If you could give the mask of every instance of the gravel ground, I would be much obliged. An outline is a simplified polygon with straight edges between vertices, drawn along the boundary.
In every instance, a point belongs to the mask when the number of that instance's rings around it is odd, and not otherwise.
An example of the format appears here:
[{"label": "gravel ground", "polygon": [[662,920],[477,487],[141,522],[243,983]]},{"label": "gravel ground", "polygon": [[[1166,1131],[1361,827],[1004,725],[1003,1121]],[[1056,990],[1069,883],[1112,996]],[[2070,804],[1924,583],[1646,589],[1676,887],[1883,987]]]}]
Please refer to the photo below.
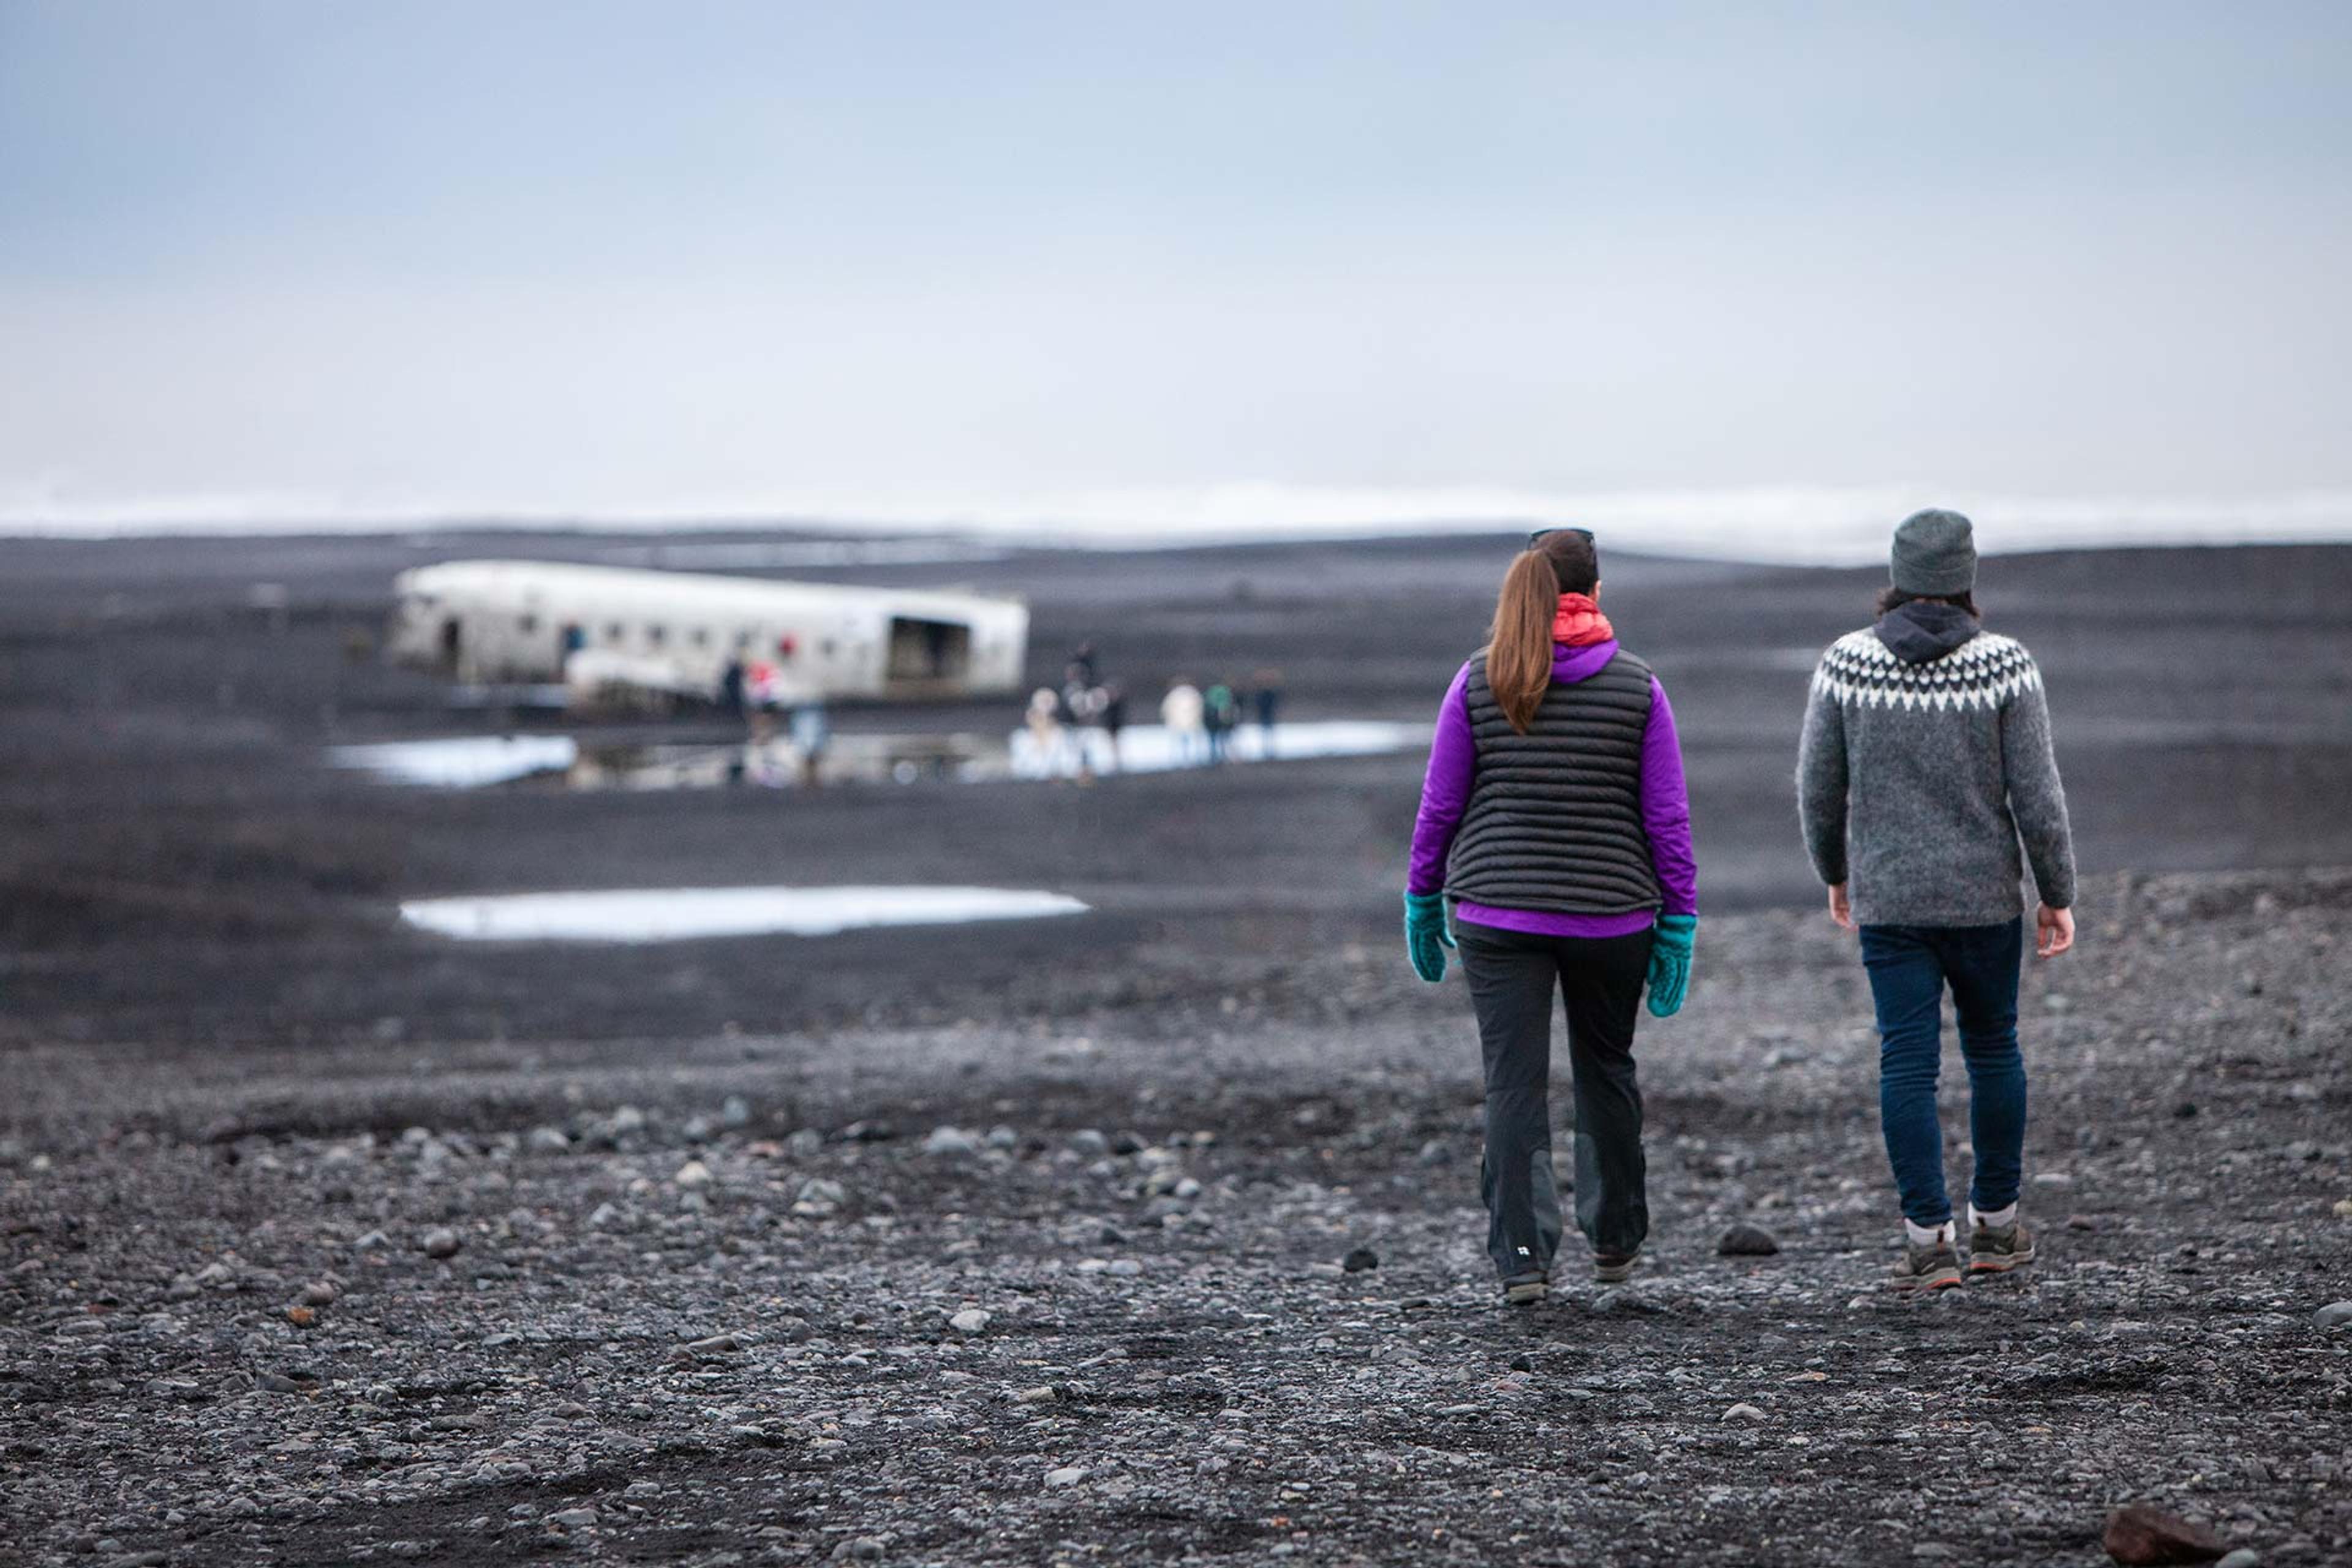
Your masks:
[{"label": "gravel ground", "polygon": [[[2271,1564],[2352,1562],[2352,1332],[2320,1310],[2352,1295],[2352,1086],[2347,1062],[2352,873],[2104,878],[2085,889],[2083,948],[2030,975],[2025,1020],[2035,1100],[2027,1204],[2046,1255],[2028,1274],[1911,1302],[1879,1289],[1896,1226],[1876,1129],[1872,1040],[1859,963],[1825,918],[1766,910],[1708,921],[1686,1013],[1643,1030],[1655,1245],[1632,1284],[1570,1287],[1537,1310],[1498,1305],[1475,1209],[1475,1053],[1459,979],[1421,988],[1389,946],[1341,945],[1243,974],[1231,993],[1025,1023],[422,1048],[388,1038],[279,1057],[28,1046],[13,1052],[0,1161],[0,1554],[32,1563],[500,1562],[551,1554],[623,1563],[1026,1563],[1106,1560],[2093,1563],[2109,1509],[2145,1499],[2203,1520]],[[1775,1256],[1717,1257],[1717,1237],[1743,1222],[1777,1238]]]}]

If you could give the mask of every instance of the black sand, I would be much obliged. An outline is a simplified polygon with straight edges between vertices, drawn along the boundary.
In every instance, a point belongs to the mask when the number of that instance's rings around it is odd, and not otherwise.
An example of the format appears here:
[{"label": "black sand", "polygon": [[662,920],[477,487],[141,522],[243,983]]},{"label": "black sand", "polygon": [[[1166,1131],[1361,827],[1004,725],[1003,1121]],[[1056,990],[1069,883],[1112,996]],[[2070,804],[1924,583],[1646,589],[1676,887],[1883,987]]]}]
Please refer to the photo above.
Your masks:
[{"label": "black sand", "polygon": [[[1859,966],[1822,919],[1796,846],[1787,775],[1811,653],[1863,617],[1872,576],[1612,560],[1608,608],[1674,691],[1695,779],[1706,917],[1690,1008],[1644,1030],[1656,1248],[1636,1283],[1506,1314],[1482,1271],[1466,1005],[1405,970],[1395,903],[1419,759],[1330,762],[1101,783],[642,795],[391,791],[319,764],[325,742],[459,731],[431,682],[343,657],[397,566],[446,554],[637,549],[636,542],[509,539],[0,545],[0,1560],[501,1562],[555,1551],[641,1562],[982,1561],[2092,1562],[2106,1510],[2149,1497],[2284,1563],[2352,1557],[2352,1339],[2313,1313],[2352,1294],[2352,1005],[2342,979],[2352,866],[2352,551],[2245,550],[1990,562],[1984,599],[2044,665],[2086,874],[2084,951],[2029,977],[2030,1207],[2050,1251],[2034,1273],[1918,1306],[1875,1290],[1892,1226]],[[1029,593],[1039,679],[1083,636],[1132,684],[1283,668],[1293,717],[1424,719],[1482,618],[1503,542],[1089,555],[833,573],[845,580],[962,581]],[[1076,922],[614,949],[454,947],[398,927],[397,897],[561,886],[960,880],[1075,891],[1097,908]],[[1743,1219],[1776,1233],[1777,1258],[1717,1258],[1715,1235]],[[289,586],[286,630],[245,606],[256,580]],[[996,709],[924,721],[1009,729]]]}]

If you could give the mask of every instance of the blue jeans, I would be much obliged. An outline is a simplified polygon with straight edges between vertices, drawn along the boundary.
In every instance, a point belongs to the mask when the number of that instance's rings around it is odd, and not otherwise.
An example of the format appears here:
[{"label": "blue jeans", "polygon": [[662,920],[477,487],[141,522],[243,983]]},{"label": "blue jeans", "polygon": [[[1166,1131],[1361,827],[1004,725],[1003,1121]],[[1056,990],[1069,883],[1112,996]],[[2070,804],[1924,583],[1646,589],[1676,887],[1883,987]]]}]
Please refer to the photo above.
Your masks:
[{"label": "blue jeans", "polygon": [[1952,994],[1970,1090],[1970,1125],[1976,1161],[1970,1199],[1980,1211],[1999,1210],[2019,1197],[2028,1086],[2016,1031],[2018,983],[2023,946],[2023,921],[1980,927],[1864,925],[1859,934],[1881,1037],[1880,1092],[1883,1131],[1904,1215],[1919,1226],[1935,1226],[1953,1218],[1944,1180],[1942,1138],[1936,1097],[1940,1066],[1942,997],[1948,984]]}]

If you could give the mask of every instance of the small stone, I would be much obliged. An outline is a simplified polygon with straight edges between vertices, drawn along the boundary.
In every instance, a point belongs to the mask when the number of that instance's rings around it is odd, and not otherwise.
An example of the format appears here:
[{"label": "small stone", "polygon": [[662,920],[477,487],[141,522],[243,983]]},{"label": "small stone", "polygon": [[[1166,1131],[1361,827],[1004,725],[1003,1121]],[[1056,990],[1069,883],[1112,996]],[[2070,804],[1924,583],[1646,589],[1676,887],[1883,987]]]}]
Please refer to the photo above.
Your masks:
[{"label": "small stone", "polygon": [[2106,1521],[2101,1543],[2110,1558],[2118,1564],[2137,1565],[2207,1563],[2223,1555],[2227,1546],[2205,1525],[2146,1503],[2134,1503],[2114,1510]]},{"label": "small stone", "polygon": [[1050,1385],[1036,1385],[1017,1390],[1012,1395],[1013,1403],[1019,1405],[1035,1405],[1054,1402],[1057,1396],[1055,1388]]},{"label": "small stone", "polygon": [[1109,1147],[1111,1153],[1120,1156],[1129,1156],[1139,1152],[1147,1146],[1140,1135],[1132,1131],[1123,1130],[1111,1136]]},{"label": "small stone", "polygon": [[392,1238],[382,1229],[373,1229],[358,1237],[352,1244],[356,1250],[365,1251],[379,1250],[389,1246]]},{"label": "small stone", "polygon": [[566,1152],[572,1147],[569,1136],[560,1128],[543,1125],[531,1130],[525,1139],[526,1147],[534,1152]]},{"label": "small stone", "polygon": [[1015,1130],[1008,1125],[1000,1124],[991,1128],[985,1139],[988,1148],[1003,1151],[1009,1151],[1018,1147],[1019,1136]]},{"label": "small stone", "polygon": [[2200,1107],[2193,1101],[2183,1100],[2175,1106],[2172,1115],[2179,1120],[2192,1120],[2200,1114]]},{"label": "small stone", "polygon": [[926,1155],[957,1157],[977,1153],[981,1146],[979,1141],[963,1130],[949,1125],[940,1125],[932,1131],[922,1144],[922,1151]]},{"label": "small stone", "polygon": [[1071,1135],[1070,1143],[1073,1150],[1084,1156],[1099,1157],[1110,1152],[1110,1142],[1107,1135],[1096,1129],[1083,1129]]},{"label": "small stone", "polygon": [[427,1230],[419,1240],[419,1247],[430,1257],[437,1258],[447,1258],[458,1252],[463,1244],[457,1233],[450,1227],[443,1226]]},{"label": "small stone", "polygon": [[2336,1217],[2346,1219],[2352,1219],[2352,1197],[2336,1201],[2332,1206],[2332,1211]]},{"label": "small stone", "polygon": [[708,1185],[714,1178],[708,1165],[698,1159],[689,1159],[671,1177],[674,1184],[689,1190]]},{"label": "small stone", "polygon": [[2258,1552],[2249,1548],[2239,1548],[2229,1552],[2218,1561],[2214,1568],[2261,1568],[2262,1560]]},{"label": "small stone", "polygon": [[881,1560],[885,1553],[885,1544],[880,1539],[870,1536],[853,1537],[836,1547],[833,1555],[837,1559],[870,1562]]},{"label": "small stone", "polygon": [[1769,1419],[1764,1412],[1753,1405],[1742,1402],[1732,1405],[1718,1418],[1725,1422],[1761,1423]]},{"label": "small stone", "polygon": [[2323,1331],[2335,1330],[2352,1323],[2352,1299],[2333,1302],[2319,1308],[2314,1316],[2315,1324]]},{"label": "small stone", "polygon": [[1049,1489],[1059,1489],[1076,1485],[1086,1479],[1088,1470],[1081,1467],[1065,1467],[1046,1472],[1044,1484]]},{"label": "small stone", "polygon": [[796,1159],[805,1159],[814,1157],[823,1152],[824,1138],[822,1132],[813,1128],[802,1128],[794,1131],[784,1139],[784,1146],[788,1154]]},{"label": "small stone", "polygon": [[544,1516],[547,1523],[571,1529],[593,1527],[599,1521],[596,1509],[583,1506],[567,1509]]},{"label": "small stone", "polygon": [[1122,1258],[1110,1261],[1108,1265],[1106,1271],[1112,1276],[1129,1278],[1139,1276],[1142,1272],[1142,1265],[1133,1258]]},{"label": "small stone", "polygon": [[300,1304],[312,1307],[321,1307],[333,1304],[338,1295],[336,1289],[331,1282],[320,1280],[306,1285],[298,1298]]},{"label": "small stone", "polygon": [[1368,1245],[1359,1245],[1349,1251],[1342,1259],[1342,1268],[1346,1272],[1352,1273],[1372,1270],[1379,1267],[1380,1259],[1375,1250]]},{"label": "small stone", "polygon": [[723,1100],[720,1112],[720,1121],[727,1128],[739,1129],[749,1125],[752,1119],[752,1108],[746,1098],[739,1094],[730,1094]]},{"label": "small stone", "polygon": [[1433,1139],[1423,1142],[1417,1153],[1418,1163],[1424,1166],[1438,1166],[1446,1163],[1450,1156],[1449,1147],[1444,1140]]},{"label": "small stone", "polygon": [[317,1316],[315,1309],[305,1305],[295,1305],[287,1309],[286,1317],[294,1326],[307,1328],[315,1325]]},{"label": "small stone", "polygon": [[1765,1257],[1776,1255],[1780,1250],[1777,1239],[1768,1231],[1752,1224],[1741,1223],[1731,1226],[1717,1238],[1717,1250],[1719,1255],[1732,1257]]},{"label": "small stone", "polygon": [[992,1315],[982,1309],[969,1308],[956,1313],[950,1318],[950,1325],[960,1332],[968,1335],[976,1334],[985,1330],[992,1320]]}]

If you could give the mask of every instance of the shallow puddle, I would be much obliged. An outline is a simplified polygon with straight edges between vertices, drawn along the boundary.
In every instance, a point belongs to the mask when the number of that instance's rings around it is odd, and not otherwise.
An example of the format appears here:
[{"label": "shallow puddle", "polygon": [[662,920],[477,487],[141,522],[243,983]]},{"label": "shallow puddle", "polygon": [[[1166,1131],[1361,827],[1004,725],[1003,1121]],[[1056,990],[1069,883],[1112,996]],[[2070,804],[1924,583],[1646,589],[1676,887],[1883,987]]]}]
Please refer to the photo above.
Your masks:
[{"label": "shallow puddle", "polygon": [[416,927],[460,940],[502,942],[540,941],[646,942],[770,933],[823,937],[855,929],[1059,917],[1085,912],[1088,907],[1074,898],[1043,891],[964,887],[846,886],[817,888],[753,887],[553,892],[412,900],[400,905],[401,918]]},{"label": "shallow puddle", "polygon": [[331,747],[328,757],[335,765],[362,770],[396,782],[441,788],[472,788],[499,784],[542,773],[567,770],[576,763],[580,749],[572,738],[562,736],[484,736]]},{"label": "shallow puddle", "polygon": [[[595,744],[564,737],[470,737],[335,748],[330,760],[395,782],[447,788],[480,787],[555,773],[568,788],[654,790],[886,783],[909,784],[929,779],[971,783],[1167,772],[1211,764],[1205,736],[1177,734],[1158,724],[1123,729],[1115,748],[1104,731],[1066,729],[1044,742],[1025,730],[1007,734],[835,734],[811,771],[803,755],[786,739],[722,744]],[[1395,722],[1338,721],[1244,727],[1227,738],[1225,763],[1251,763],[1393,753],[1426,742],[1426,730]]]}]

